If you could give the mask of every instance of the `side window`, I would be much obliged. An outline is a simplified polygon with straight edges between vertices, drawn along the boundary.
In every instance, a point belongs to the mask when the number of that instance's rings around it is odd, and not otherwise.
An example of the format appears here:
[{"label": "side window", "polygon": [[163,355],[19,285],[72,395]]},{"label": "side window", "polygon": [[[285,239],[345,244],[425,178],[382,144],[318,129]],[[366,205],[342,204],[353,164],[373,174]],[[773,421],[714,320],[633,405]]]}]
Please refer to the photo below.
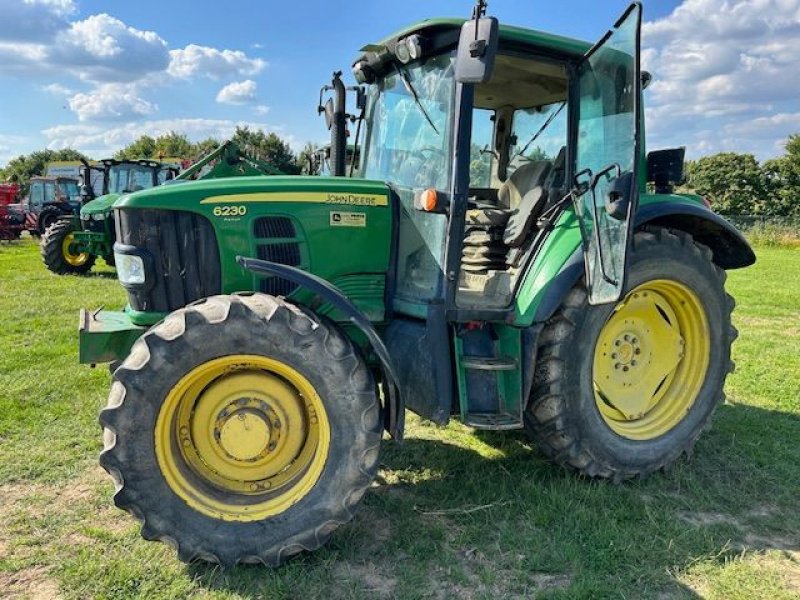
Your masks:
[{"label": "side window", "polygon": [[477,108],[473,112],[472,132],[470,150],[470,187],[487,188],[491,186],[491,177],[493,157],[493,140],[495,111]]},{"label": "side window", "polygon": [[55,184],[51,182],[44,183],[44,197],[45,201],[49,201],[51,202],[56,200],[55,188]]},{"label": "side window", "polygon": [[30,189],[30,201],[31,207],[36,208],[41,208],[43,204],[44,200],[44,188],[43,183],[33,183]]},{"label": "side window", "polygon": [[559,102],[535,108],[518,110],[514,112],[512,132],[516,142],[511,145],[508,172],[509,177],[521,164],[529,161],[548,160],[553,160],[557,157],[559,152],[567,143],[567,111],[565,102]]}]

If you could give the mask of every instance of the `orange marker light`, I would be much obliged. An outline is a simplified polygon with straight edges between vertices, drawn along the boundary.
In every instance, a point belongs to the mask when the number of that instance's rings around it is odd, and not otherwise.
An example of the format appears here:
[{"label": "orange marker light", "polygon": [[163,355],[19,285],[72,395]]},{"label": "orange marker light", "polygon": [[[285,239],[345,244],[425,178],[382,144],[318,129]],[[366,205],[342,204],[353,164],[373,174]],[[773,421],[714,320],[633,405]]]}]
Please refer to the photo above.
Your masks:
[{"label": "orange marker light", "polygon": [[432,211],[436,209],[438,201],[437,196],[436,189],[430,188],[422,192],[420,199],[421,208],[425,211]]}]

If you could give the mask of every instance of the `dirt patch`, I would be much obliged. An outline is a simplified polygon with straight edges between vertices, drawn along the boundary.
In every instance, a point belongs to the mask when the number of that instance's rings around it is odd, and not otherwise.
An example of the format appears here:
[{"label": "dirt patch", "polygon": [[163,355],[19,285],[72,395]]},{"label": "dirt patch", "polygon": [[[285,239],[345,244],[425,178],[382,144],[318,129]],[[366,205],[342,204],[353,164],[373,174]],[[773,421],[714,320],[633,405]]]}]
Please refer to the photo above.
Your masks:
[{"label": "dirt patch", "polygon": [[744,544],[752,548],[771,549],[781,550],[786,552],[795,559],[800,558],[800,540],[779,536],[757,535],[759,534],[747,533],[744,538]]},{"label": "dirt patch", "polygon": [[[437,599],[456,598],[467,600],[478,597],[487,597],[520,600],[533,597],[547,591],[569,588],[572,580],[568,574],[528,571],[498,567],[494,559],[490,561],[480,550],[468,548],[459,551],[457,555],[460,566],[467,583],[452,581],[452,574],[449,569],[435,568],[430,579],[433,585],[432,593]],[[484,583],[480,575],[484,569],[492,571],[492,583]],[[514,558],[521,562],[525,557],[520,555]],[[520,579],[520,573],[525,575]]]},{"label": "dirt patch", "polygon": [[0,588],[6,600],[57,600],[61,598],[57,582],[48,576],[51,567],[39,566],[34,566],[12,573],[0,573]]},{"label": "dirt patch", "polygon": [[692,525],[698,527],[706,527],[720,525],[731,525],[738,528],[743,526],[736,518],[729,514],[708,512],[681,512],[677,514],[679,518]]},{"label": "dirt patch", "polygon": [[392,569],[387,565],[371,563],[361,564],[343,563],[336,566],[334,572],[335,580],[343,582],[356,581],[362,589],[362,591],[370,597],[385,598],[390,598],[394,596],[394,592],[397,585],[397,579],[391,575]]}]

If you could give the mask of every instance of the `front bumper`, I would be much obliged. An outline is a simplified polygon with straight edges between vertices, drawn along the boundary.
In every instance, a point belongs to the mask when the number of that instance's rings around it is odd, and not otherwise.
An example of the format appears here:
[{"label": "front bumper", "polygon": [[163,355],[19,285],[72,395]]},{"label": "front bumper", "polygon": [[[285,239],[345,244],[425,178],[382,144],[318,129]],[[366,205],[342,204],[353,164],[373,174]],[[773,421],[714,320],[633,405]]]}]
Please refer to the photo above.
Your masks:
[{"label": "front bumper", "polygon": [[85,309],[81,309],[79,321],[79,362],[83,364],[92,364],[122,360],[127,357],[133,344],[148,328],[134,324],[127,313],[101,310],[91,312]]}]

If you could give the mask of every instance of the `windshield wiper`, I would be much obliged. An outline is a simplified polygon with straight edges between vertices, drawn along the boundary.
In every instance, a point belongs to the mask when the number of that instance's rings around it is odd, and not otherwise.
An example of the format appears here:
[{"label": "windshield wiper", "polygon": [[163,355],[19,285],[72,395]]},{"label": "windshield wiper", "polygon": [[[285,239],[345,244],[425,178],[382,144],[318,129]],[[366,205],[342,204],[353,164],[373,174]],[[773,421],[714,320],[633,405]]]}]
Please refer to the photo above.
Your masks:
[{"label": "windshield wiper", "polygon": [[545,122],[524,147],[519,152],[515,153],[511,160],[525,153],[533,142],[542,134],[566,105],[566,101],[564,101],[548,118]]},{"label": "windshield wiper", "polygon": [[406,71],[399,69],[395,64],[395,69],[402,80],[406,89],[412,96],[417,107],[418,107],[425,118],[437,135],[441,135],[438,130],[420,100],[417,92],[410,80]]}]

